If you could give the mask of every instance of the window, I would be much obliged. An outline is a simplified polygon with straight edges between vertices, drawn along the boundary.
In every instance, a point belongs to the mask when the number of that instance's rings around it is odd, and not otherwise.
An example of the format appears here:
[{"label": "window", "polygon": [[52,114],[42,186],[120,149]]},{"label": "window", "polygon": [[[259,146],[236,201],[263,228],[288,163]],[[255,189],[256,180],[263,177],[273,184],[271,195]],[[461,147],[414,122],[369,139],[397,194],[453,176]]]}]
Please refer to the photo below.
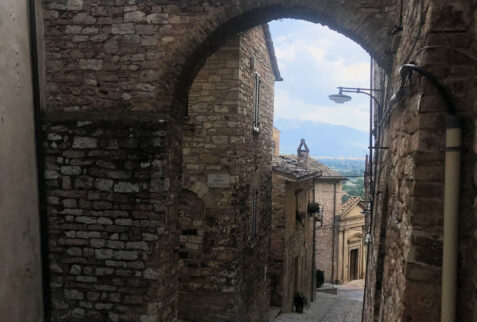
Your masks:
[{"label": "window", "polygon": [[259,123],[260,105],[260,94],[261,78],[259,74],[255,72],[254,77],[255,82],[254,95],[253,101],[254,115],[254,123],[253,121],[254,132],[259,132],[260,122]]},{"label": "window", "polygon": [[252,189],[251,202],[251,240],[255,242],[257,235],[257,221],[258,201],[258,190],[256,189]]}]

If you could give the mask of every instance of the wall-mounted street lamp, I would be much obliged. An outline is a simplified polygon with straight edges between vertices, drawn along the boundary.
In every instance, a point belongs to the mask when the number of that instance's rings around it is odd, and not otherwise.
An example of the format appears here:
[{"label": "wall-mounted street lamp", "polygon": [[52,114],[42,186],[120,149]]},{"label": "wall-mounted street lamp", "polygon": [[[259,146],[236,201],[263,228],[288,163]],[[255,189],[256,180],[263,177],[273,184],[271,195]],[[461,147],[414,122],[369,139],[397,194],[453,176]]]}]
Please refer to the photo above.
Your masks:
[{"label": "wall-mounted street lamp", "polygon": [[335,103],[342,104],[346,102],[351,100],[351,97],[343,94],[343,87],[338,87],[339,91],[339,93],[337,94],[329,95],[329,98],[335,102]]},{"label": "wall-mounted street lamp", "polygon": [[368,231],[365,236],[365,238],[364,242],[365,246],[369,246],[372,242],[372,238],[370,232]]},{"label": "wall-mounted street lamp", "polygon": [[[373,142],[372,138],[373,134],[373,110],[372,99],[377,105],[379,111],[382,111],[382,107],[380,103],[374,95],[371,94],[374,92],[382,92],[382,89],[369,89],[349,87],[338,87],[339,91],[338,94],[329,95],[330,100],[334,101],[335,103],[342,104],[351,100],[351,96],[346,95],[342,93],[355,93],[368,95],[370,97],[369,124],[369,159],[370,167],[368,175],[369,175],[369,181],[370,191],[369,202],[365,210],[367,214],[372,214],[373,212],[374,182],[373,177],[373,149],[376,147],[373,147]],[[365,240],[365,244],[367,239],[371,243],[371,236],[368,231]]]},{"label": "wall-mounted street lamp", "polygon": [[370,93],[375,92],[381,92],[384,90],[380,89],[367,89],[363,88],[343,87],[338,87],[339,91],[339,93],[337,94],[329,95],[329,99],[334,101],[335,103],[342,104],[351,100],[351,96],[349,96],[342,93],[356,93],[368,95],[371,99],[373,99],[378,106],[381,111],[381,106],[380,102],[376,99],[377,98]]}]

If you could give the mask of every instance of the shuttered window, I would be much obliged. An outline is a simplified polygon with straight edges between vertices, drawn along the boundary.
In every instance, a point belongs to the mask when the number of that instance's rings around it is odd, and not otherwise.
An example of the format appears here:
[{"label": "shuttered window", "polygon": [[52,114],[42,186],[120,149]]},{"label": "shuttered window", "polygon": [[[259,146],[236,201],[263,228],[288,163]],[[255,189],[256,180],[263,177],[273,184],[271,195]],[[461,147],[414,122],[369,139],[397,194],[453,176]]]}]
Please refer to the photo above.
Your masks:
[{"label": "shuttered window", "polygon": [[255,81],[254,90],[254,99],[253,103],[254,113],[254,121],[253,128],[254,126],[254,131],[257,132],[259,131],[260,123],[260,117],[259,119],[260,111],[260,96],[261,78],[259,74],[255,72],[254,77],[254,83]]}]

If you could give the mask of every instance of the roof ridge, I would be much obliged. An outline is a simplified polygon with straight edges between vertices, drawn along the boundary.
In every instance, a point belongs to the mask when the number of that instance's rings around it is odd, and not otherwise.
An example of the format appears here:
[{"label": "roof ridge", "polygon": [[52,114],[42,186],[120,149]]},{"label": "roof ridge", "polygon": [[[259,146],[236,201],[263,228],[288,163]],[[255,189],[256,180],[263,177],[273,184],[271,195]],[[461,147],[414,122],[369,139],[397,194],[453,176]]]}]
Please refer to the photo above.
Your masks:
[{"label": "roof ridge", "polygon": [[340,210],[337,214],[341,216],[347,213],[354,205],[358,204],[361,200],[361,198],[357,196],[352,196],[343,204],[342,205]]},{"label": "roof ridge", "polygon": [[[321,162],[310,156],[309,155],[308,164],[309,167],[321,168],[323,169],[320,169],[323,173],[322,177],[339,177],[346,178],[344,175],[337,171],[325,165]],[[295,154],[281,154],[280,157],[288,158],[297,159],[297,155]],[[317,165],[312,164],[315,162]]]}]

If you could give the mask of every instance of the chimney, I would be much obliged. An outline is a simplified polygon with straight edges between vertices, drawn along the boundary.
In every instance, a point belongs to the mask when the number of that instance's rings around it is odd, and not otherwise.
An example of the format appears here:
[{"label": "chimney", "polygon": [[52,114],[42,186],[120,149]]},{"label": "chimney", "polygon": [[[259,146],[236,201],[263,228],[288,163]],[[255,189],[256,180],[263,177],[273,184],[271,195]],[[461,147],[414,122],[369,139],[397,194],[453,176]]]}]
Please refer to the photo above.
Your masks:
[{"label": "chimney", "polygon": [[304,168],[308,168],[308,164],[309,150],[306,144],[305,139],[302,138],[297,150],[297,161],[298,165]]}]

